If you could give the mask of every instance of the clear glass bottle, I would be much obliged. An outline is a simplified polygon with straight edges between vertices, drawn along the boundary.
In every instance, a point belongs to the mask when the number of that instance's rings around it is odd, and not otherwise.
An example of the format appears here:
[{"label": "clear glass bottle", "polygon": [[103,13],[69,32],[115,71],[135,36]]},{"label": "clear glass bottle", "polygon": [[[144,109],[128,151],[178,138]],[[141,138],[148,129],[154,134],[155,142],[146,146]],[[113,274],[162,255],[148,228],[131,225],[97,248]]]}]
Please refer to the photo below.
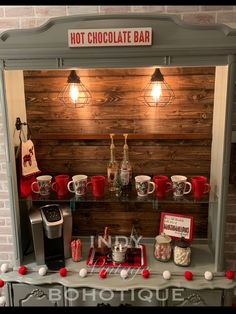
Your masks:
[{"label": "clear glass bottle", "polygon": [[123,135],[125,139],[125,143],[123,147],[123,159],[121,163],[120,174],[122,188],[122,192],[126,191],[130,191],[132,187],[132,166],[129,160],[129,148],[127,144],[127,140],[128,134],[123,134]]},{"label": "clear glass bottle", "polygon": [[176,240],[175,242],[174,249],[174,263],[179,266],[189,266],[191,262],[191,251],[190,244],[183,236],[180,240]]},{"label": "clear glass bottle", "polygon": [[115,158],[115,147],[113,138],[115,134],[110,134],[111,141],[110,150],[110,160],[108,164],[107,170],[108,186],[109,191],[115,191],[116,189],[115,183],[119,168],[119,165]]}]

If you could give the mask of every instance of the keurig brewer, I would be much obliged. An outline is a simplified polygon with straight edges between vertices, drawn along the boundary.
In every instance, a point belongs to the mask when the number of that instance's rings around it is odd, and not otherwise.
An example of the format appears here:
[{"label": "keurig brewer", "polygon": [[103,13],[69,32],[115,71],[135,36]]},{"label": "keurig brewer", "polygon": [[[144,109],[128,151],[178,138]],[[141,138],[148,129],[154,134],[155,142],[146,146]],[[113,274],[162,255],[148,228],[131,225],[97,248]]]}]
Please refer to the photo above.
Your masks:
[{"label": "keurig brewer", "polygon": [[65,258],[71,257],[70,246],[72,234],[72,217],[70,208],[66,207],[61,207],[57,204],[49,204],[51,205],[46,205],[39,208],[32,208],[29,215],[31,223],[32,233],[35,255],[36,263],[40,265],[45,264],[52,270],[57,270],[65,266]]}]

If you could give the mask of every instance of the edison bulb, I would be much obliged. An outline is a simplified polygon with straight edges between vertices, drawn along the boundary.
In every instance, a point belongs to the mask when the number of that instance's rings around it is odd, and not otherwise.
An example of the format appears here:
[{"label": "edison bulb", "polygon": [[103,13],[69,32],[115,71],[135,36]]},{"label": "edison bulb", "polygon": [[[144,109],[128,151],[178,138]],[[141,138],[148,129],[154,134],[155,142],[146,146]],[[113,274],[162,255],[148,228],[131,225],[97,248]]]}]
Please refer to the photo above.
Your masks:
[{"label": "edison bulb", "polygon": [[161,86],[159,82],[157,83],[155,83],[152,89],[151,95],[156,103],[157,102],[158,102],[160,98],[161,94],[162,96]]},{"label": "edison bulb", "polygon": [[79,97],[79,91],[78,86],[74,83],[72,83],[70,87],[70,93],[69,93],[71,98],[73,102],[73,103],[77,103],[76,102]]}]

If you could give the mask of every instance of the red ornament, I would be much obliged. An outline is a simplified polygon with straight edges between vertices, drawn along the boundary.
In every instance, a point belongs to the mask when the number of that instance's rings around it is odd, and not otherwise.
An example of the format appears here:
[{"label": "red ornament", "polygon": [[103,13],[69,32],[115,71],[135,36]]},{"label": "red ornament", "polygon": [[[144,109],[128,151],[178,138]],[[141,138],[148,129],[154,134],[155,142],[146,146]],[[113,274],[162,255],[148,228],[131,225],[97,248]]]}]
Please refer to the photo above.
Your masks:
[{"label": "red ornament", "polygon": [[107,271],[105,269],[101,269],[99,272],[99,274],[100,278],[104,278],[102,279],[106,278],[107,274]]},{"label": "red ornament", "polygon": [[226,270],[225,272],[225,276],[229,279],[233,279],[234,277],[234,272],[231,270]]},{"label": "red ornament", "polygon": [[188,271],[187,270],[184,274],[186,280],[192,280],[193,275],[192,272]]},{"label": "red ornament", "polygon": [[59,272],[61,277],[65,277],[67,274],[67,269],[65,267],[61,267],[63,268],[60,268]]},{"label": "red ornament", "polygon": [[5,283],[1,278],[0,280],[0,287],[1,289],[4,285]]},{"label": "red ornament", "polygon": [[18,273],[22,275],[25,275],[27,270],[27,267],[23,265],[18,268]]},{"label": "red ornament", "polygon": [[144,269],[142,272],[142,277],[146,279],[149,277],[150,273],[148,269]]}]

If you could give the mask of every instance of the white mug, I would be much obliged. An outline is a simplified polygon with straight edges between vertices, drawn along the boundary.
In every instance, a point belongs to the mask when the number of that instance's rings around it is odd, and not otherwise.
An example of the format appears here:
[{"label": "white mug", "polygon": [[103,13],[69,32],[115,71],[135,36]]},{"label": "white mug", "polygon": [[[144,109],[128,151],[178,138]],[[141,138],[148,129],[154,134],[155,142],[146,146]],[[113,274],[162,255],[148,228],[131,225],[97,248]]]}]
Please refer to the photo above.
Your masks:
[{"label": "white mug", "polygon": [[147,196],[149,194],[153,193],[155,189],[155,183],[151,181],[151,177],[149,176],[144,175],[140,175],[135,177],[135,185],[138,196]]},{"label": "white mug", "polygon": [[[35,181],[31,184],[31,190],[35,193],[42,195],[49,195],[50,193],[51,188],[51,184],[52,176],[48,175],[41,175],[43,176],[38,176]],[[36,190],[34,190],[34,185],[37,185],[38,187],[38,189]]]},{"label": "white mug", "polygon": [[[173,175],[175,176],[171,176],[171,178],[173,189],[174,196],[183,196],[185,194],[189,194],[192,188],[192,187],[191,183],[187,181],[187,177],[179,175]],[[187,190],[186,191],[188,185],[189,189]]]},{"label": "white mug", "polygon": [[[87,181],[88,177],[85,175],[76,175],[74,176],[73,176],[71,181],[68,182],[67,187],[70,192],[74,193],[79,196],[84,196],[87,190]],[[70,187],[72,184],[73,188]]]}]

